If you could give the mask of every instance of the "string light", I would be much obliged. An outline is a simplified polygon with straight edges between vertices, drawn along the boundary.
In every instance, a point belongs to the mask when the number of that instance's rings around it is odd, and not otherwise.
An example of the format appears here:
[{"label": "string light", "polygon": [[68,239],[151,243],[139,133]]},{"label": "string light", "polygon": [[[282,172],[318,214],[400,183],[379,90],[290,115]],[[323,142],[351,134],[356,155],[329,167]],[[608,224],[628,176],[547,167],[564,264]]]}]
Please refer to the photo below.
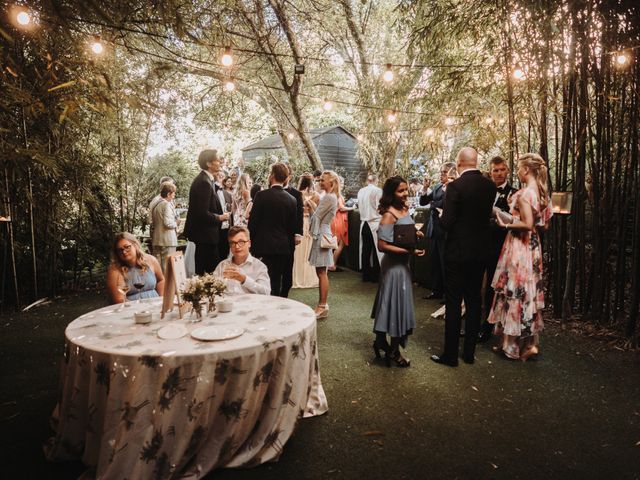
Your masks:
[{"label": "string light", "polygon": [[234,79],[230,79],[225,82],[224,87],[227,92],[233,92],[236,88],[236,86],[233,80]]},{"label": "string light", "polygon": [[233,58],[231,54],[231,47],[227,46],[224,49],[224,53],[221,58],[221,64],[226,67],[230,67],[233,63]]},{"label": "string light", "polygon": [[513,76],[516,80],[520,80],[524,79],[525,75],[525,73],[524,71],[519,64],[518,64],[513,72]]},{"label": "string light", "polygon": [[292,140],[295,136],[293,132],[289,132],[287,135],[288,139]]},{"label": "string light", "polygon": [[429,137],[433,137],[435,133],[434,129],[433,128],[429,128],[425,130],[425,136]]},{"label": "string light", "polygon": [[629,60],[628,56],[624,53],[618,53],[620,54],[616,54],[615,59],[617,65],[621,67],[625,66],[628,62]]},{"label": "string light", "polygon": [[94,36],[90,45],[90,48],[92,52],[96,55],[101,55],[104,51],[104,46],[101,41],[100,36],[95,35],[97,36]]},{"label": "string light", "polygon": [[387,121],[390,123],[395,123],[397,119],[397,113],[394,109],[393,111],[389,112],[387,116]]},{"label": "string light", "polygon": [[394,78],[394,73],[392,69],[392,64],[388,63],[387,62],[385,71],[383,74],[383,80],[388,83],[392,82]]},{"label": "string light", "polygon": [[28,11],[24,10],[19,10],[16,16],[16,20],[18,24],[22,26],[26,26],[30,24],[31,22],[31,16]]},{"label": "string light", "polygon": [[489,125],[493,123],[493,118],[490,116],[489,116],[485,118],[485,122],[488,126]]},{"label": "string light", "polygon": [[444,121],[445,125],[450,126],[454,125],[455,123],[455,119],[451,117],[446,117]]},{"label": "string light", "polygon": [[333,103],[330,101],[325,99],[324,101],[323,108],[326,111],[331,111],[333,108]]}]

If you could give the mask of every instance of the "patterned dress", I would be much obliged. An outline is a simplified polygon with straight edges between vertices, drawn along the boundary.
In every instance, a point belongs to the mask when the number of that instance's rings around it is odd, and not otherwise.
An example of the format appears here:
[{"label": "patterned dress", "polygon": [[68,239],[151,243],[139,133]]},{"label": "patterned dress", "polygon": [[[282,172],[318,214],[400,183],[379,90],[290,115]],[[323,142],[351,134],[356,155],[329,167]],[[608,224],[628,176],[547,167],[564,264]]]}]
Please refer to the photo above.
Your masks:
[{"label": "patterned dress", "polygon": [[[539,334],[543,329],[542,309],[544,308],[544,292],[542,251],[537,229],[531,231],[519,231],[509,230],[503,246],[492,283],[495,293],[492,307],[488,319],[490,323],[495,324],[495,333],[502,336],[502,349],[506,356],[513,359],[519,359],[521,355],[539,343]],[[513,194],[510,213],[517,219],[521,219],[517,201],[521,198],[531,206],[536,227],[543,227],[549,220],[553,212],[550,203],[541,213],[539,199],[536,191],[530,187],[526,187]]]}]

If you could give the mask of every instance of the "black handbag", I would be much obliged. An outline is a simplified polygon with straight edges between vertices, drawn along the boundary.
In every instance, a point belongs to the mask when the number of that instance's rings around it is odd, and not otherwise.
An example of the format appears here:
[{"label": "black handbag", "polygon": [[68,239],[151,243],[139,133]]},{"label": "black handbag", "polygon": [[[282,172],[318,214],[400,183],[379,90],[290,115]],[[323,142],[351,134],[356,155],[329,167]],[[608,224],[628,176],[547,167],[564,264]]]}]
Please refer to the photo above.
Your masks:
[{"label": "black handbag", "polygon": [[417,245],[417,233],[415,228],[415,224],[395,224],[393,232],[393,245],[403,248],[410,249],[415,249]]}]

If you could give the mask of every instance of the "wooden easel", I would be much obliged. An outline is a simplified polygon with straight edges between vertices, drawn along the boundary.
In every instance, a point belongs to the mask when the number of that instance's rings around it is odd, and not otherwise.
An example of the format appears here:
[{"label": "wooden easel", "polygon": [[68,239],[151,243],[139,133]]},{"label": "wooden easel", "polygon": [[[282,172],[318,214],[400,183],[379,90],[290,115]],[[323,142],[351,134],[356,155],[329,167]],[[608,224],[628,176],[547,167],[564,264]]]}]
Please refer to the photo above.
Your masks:
[{"label": "wooden easel", "polygon": [[187,279],[185,267],[184,258],[181,252],[177,252],[168,256],[166,260],[165,271],[165,282],[163,296],[163,301],[161,313],[161,318],[164,318],[166,312],[172,311],[174,306],[174,296],[177,302],[179,317],[181,320],[183,317],[183,312],[188,309],[188,305],[183,300],[180,294],[180,290],[183,286]]}]

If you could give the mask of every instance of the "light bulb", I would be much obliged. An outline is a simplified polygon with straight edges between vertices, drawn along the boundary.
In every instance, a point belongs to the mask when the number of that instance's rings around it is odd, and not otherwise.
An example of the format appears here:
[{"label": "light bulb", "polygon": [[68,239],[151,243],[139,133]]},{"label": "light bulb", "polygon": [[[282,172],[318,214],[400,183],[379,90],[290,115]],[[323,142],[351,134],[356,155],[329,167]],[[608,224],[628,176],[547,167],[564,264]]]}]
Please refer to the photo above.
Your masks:
[{"label": "light bulb", "polygon": [[332,56],[330,62],[333,66],[339,67],[343,65],[344,65],[344,60],[341,55],[335,54],[337,55]]},{"label": "light bulb", "polygon": [[520,80],[524,78],[525,76],[525,72],[520,67],[516,67],[516,68],[513,72],[513,77],[518,80]]},{"label": "light bulb", "polygon": [[383,75],[383,79],[385,82],[389,82],[393,81],[394,77],[394,74],[392,70],[392,65],[390,64],[386,64],[386,69]]},{"label": "light bulb", "polygon": [[455,120],[451,117],[446,117],[444,121],[447,126],[452,126],[455,122]]},{"label": "light bulb", "polygon": [[221,58],[221,64],[226,67],[232,66],[233,62],[233,58],[231,54],[231,48],[229,47],[225,47],[224,53],[222,57]]},{"label": "light bulb", "polygon": [[323,109],[326,111],[331,111],[333,108],[333,104],[331,101],[325,100],[324,104],[323,105]]},{"label": "light bulb", "polygon": [[97,55],[99,55],[103,53],[104,49],[104,45],[97,39],[92,42],[92,43],[90,47],[92,52]]},{"label": "light bulb", "polygon": [[627,64],[629,59],[628,60],[628,56],[623,53],[616,55],[616,62],[619,66],[623,66]]},{"label": "light bulb", "polygon": [[387,119],[389,123],[395,123],[397,119],[397,115],[395,111],[392,111],[394,112],[390,112],[387,116]]},{"label": "light bulb", "polygon": [[485,122],[488,126],[489,125],[493,123],[493,118],[490,116],[488,116],[487,118],[486,116]]},{"label": "light bulb", "polygon": [[288,139],[292,140],[294,137],[295,136],[293,132],[289,132],[287,135]]},{"label": "light bulb", "polygon": [[16,16],[16,20],[19,25],[26,26],[30,24],[31,22],[31,17],[28,12],[23,10],[19,12]]},{"label": "light bulb", "polygon": [[235,90],[236,86],[233,80],[229,80],[225,82],[225,90],[229,92],[231,92]]},{"label": "light bulb", "polygon": [[425,130],[425,135],[428,137],[433,137],[435,132],[434,133],[434,129],[430,128],[429,128]]}]

